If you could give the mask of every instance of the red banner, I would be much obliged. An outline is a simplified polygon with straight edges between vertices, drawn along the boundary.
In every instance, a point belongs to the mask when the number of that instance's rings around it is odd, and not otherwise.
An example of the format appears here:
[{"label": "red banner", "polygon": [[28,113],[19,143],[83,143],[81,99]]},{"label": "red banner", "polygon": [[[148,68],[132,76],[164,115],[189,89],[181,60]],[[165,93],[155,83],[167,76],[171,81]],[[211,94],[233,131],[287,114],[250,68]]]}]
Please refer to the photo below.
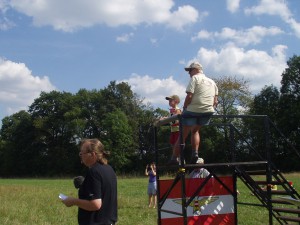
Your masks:
[{"label": "red banner", "polygon": [[[235,224],[234,205],[234,199],[231,193],[233,193],[233,181],[232,177],[218,177],[224,184],[224,185],[212,177],[208,181],[187,207],[187,211],[188,225],[228,225]],[[172,189],[161,209],[178,213],[182,213],[181,180]],[[183,225],[183,216],[172,213],[161,211],[161,225]],[[205,179],[199,178],[185,179],[186,191],[186,202],[192,197]],[[160,197],[164,195],[170,188],[174,180],[160,180]],[[225,187],[226,186],[231,191],[228,191]]]}]

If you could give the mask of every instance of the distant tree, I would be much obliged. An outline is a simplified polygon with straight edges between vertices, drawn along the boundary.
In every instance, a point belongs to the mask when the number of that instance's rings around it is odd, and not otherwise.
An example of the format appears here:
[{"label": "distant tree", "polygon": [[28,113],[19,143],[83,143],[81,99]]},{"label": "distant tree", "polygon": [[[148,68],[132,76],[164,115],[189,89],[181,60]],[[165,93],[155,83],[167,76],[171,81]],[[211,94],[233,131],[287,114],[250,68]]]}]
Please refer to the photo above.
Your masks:
[{"label": "distant tree", "polygon": [[105,102],[104,97],[100,91],[94,89],[92,90],[81,89],[75,94],[73,99],[74,103],[71,110],[67,114],[73,122],[71,123],[75,126],[78,133],[76,134],[80,139],[85,138],[102,137],[103,132],[101,123],[102,123],[103,116],[106,112],[106,106]]},{"label": "distant tree", "polygon": [[10,116],[6,117],[2,120],[2,127],[0,132],[1,140],[0,155],[1,153],[0,166],[0,175],[5,176],[12,174],[16,176],[31,175],[35,175],[39,173],[35,169],[35,163],[39,164],[38,160],[40,156],[38,149],[34,148],[34,143],[35,139],[32,120],[30,116],[26,111],[23,110]]},{"label": "distant tree", "polygon": [[270,86],[265,86],[261,91],[259,94],[255,95],[254,99],[252,105],[251,103],[250,112],[251,114],[260,115],[267,115],[271,119],[274,121],[277,119],[278,114],[278,110],[280,97],[280,93],[278,89],[272,85]]},{"label": "distant tree", "polygon": [[[128,83],[122,82],[117,84],[116,81],[113,81],[108,85],[109,86],[100,91],[103,96],[103,99],[105,107],[105,112],[111,112],[118,108],[123,110],[122,111],[127,115],[134,115],[141,109],[139,109],[141,105],[141,101],[136,94],[132,91],[130,85],[129,87]],[[133,118],[132,121],[136,121]]]},{"label": "distant tree", "polygon": [[[28,112],[21,111],[3,119],[0,134],[0,175],[11,176],[45,176],[76,175],[82,172],[79,155],[78,144],[82,138],[98,138],[104,143],[106,148],[112,153],[110,161],[117,171],[127,172],[136,171],[142,171],[149,158],[149,155],[154,153],[153,142],[153,121],[165,112],[161,110],[154,110],[150,104],[145,105],[142,100],[131,89],[127,83],[117,83],[113,80],[106,88],[99,90],[92,90],[80,89],[77,93],[73,94],[66,92],[52,91],[48,93],[42,92],[29,107]],[[149,153],[145,158],[144,150]]]},{"label": "distant tree", "polygon": [[[253,115],[266,115],[272,122],[277,123],[278,109],[280,94],[277,88],[272,85],[270,86],[265,86],[259,94],[255,95],[254,99],[249,111]],[[251,140],[251,144],[262,157],[266,158],[266,133],[267,131],[264,123],[269,121],[263,121],[267,118],[263,117],[259,117],[261,118],[250,119],[249,118],[245,124],[245,133],[247,137]],[[271,146],[273,158],[275,160],[280,153],[278,152],[277,147],[281,141],[280,137],[276,133],[278,132],[270,132],[271,137],[269,141],[272,141]],[[272,126],[269,126],[269,130],[273,128]],[[257,160],[257,158],[253,158],[253,160]]]},{"label": "distant tree", "polygon": [[[133,140],[135,144],[133,148],[138,154],[134,156],[132,154],[130,157],[130,161],[137,161],[142,155],[144,150],[149,150],[152,148],[149,140],[149,130],[154,120],[157,115],[155,111],[151,105],[147,105],[143,104],[142,99],[136,94],[132,90],[128,83],[122,82],[117,84],[114,80],[107,87],[100,91],[103,97],[103,102],[102,102],[105,107],[102,112],[102,115],[113,112],[117,109],[121,110],[126,116],[131,129]],[[136,170],[143,168],[143,163],[134,166]],[[148,133],[147,136],[143,134]],[[154,140],[150,140],[152,142]]]},{"label": "distant tree", "polygon": [[[234,76],[233,77],[229,76],[224,76],[220,78],[215,80],[218,87],[219,92],[218,99],[219,104],[217,105],[218,114],[225,115],[232,115],[245,114],[248,110],[251,103],[252,99],[251,93],[249,89],[249,81],[245,80],[242,78],[238,78]],[[217,149],[230,149],[229,131],[229,126],[224,126],[222,127],[218,127],[219,133],[221,136],[222,134],[224,138],[222,142],[219,137],[219,145],[216,146]],[[224,117],[215,121],[217,121],[220,123],[227,124],[233,124],[243,130],[243,125],[244,121],[240,119],[236,119]],[[228,159],[229,153],[223,150],[217,155],[225,157],[224,153]]]},{"label": "distant tree", "polygon": [[232,77],[228,76],[224,76],[215,80],[218,87],[219,91],[218,99],[219,103],[217,108],[219,113],[224,115],[237,114],[243,113],[244,111],[248,110],[250,104],[252,100],[251,93],[249,89],[249,81],[245,80],[242,78]]},{"label": "distant tree", "polygon": [[[272,85],[270,86],[265,86],[259,94],[254,97],[253,105],[251,105],[250,114],[266,115],[269,117],[276,127],[270,126],[270,139],[271,157],[273,161],[278,167],[287,171],[292,171],[299,167],[299,158],[295,157],[296,155],[286,141],[290,141],[295,147],[299,149],[300,143],[299,139],[300,135],[300,121],[299,123],[300,115],[300,57],[294,56],[287,62],[288,67],[282,74],[280,93],[277,88]],[[257,122],[249,122],[245,127],[248,131],[248,137],[251,137],[251,143],[264,157],[265,151],[264,128],[260,126]],[[278,131],[278,130],[283,132],[288,139],[283,138]]]},{"label": "distant tree", "polygon": [[62,173],[72,173],[74,162],[78,157],[78,152],[76,148],[76,142],[74,142],[74,131],[68,120],[70,118],[68,113],[72,111],[74,106],[72,94],[64,92],[52,91],[49,93],[42,92],[39,98],[34,101],[29,108],[29,112],[31,115],[35,129],[36,144],[37,144],[44,155],[44,163],[46,166],[48,175],[52,175]]},{"label": "distant tree", "polygon": [[[300,151],[300,56],[293,55],[287,62],[288,66],[282,74],[281,85],[280,91],[281,95],[279,103],[279,109],[277,121],[278,121],[278,125],[283,133],[298,152]],[[291,170],[299,170],[299,157],[295,157],[296,155],[291,147],[287,148],[287,146],[283,151],[281,158],[285,158],[287,160],[282,161],[283,166]]]},{"label": "distant tree", "polygon": [[116,110],[105,115],[105,119],[103,121],[103,128],[105,132],[106,137],[103,137],[102,141],[103,141],[107,149],[111,150],[111,162],[114,167],[117,171],[122,171],[123,167],[128,167],[132,162],[129,161],[129,158],[133,155],[137,153],[137,146],[134,141],[134,137],[131,126],[129,125],[127,116],[120,109],[116,109]]},{"label": "distant tree", "polygon": [[281,86],[280,93],[281,91],[281,96],[279,104],[280,120],[280,124],[284,131],[284,133],[297,143],[298,146],[300,142],[299,142],[300,130],[300,56],[294,56],[288,60],[287,63],[288,66],[282,74]]}]

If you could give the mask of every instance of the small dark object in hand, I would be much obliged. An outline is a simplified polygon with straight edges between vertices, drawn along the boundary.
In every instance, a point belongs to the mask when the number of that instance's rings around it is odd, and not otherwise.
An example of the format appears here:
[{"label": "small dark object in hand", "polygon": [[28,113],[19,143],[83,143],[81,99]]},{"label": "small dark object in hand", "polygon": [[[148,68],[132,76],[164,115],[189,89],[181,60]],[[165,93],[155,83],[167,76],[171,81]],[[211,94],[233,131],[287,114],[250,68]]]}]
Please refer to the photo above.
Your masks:
[{"label": "small dark object in hand", "polygon": [[74,177],[73,182],[74,185],[76,189],[79,189],[81,186],[84,180],[84,177],[82,176],[76,176],[78,177]]}]

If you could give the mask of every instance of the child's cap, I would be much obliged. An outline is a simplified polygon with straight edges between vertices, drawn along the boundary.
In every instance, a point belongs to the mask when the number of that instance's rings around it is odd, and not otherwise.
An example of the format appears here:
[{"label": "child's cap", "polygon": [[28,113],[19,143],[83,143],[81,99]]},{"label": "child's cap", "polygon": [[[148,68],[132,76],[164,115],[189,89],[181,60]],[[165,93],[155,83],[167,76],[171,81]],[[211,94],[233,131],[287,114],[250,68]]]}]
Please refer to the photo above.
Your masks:
[{"label": "child's cap", "polygon": [[172,95],[165,98],[167,100],[173,99],[171,100],[176,100],[178,104],[179,102],[180,104],[180,99],[178,95]]}]

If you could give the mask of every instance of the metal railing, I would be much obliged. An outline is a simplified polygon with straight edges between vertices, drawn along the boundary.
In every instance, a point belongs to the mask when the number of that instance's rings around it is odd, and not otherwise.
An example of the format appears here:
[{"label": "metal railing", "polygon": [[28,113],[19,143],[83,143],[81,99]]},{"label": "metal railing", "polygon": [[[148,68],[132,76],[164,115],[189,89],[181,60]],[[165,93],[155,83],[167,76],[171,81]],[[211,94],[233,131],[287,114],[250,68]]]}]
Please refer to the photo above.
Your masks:
[{"label": "metal railing", "polygon": [[[259,165],[263,164],[266,165],[266,179],[269,184],[272,180],[272,170],[277,170],[271,159],[270,138],[270,125],[274,128],[281,137],[290,147],[300,159],[300,153],[289,141],[270,119],[267,115],[212,115],[212,119],[222,118],[225,122],[211,123],[209,126],[229,127],[230,131],[229,132],[230,145],[231,161],[228,162],[200,165],[205,168],[232,168],[232,174],[234,178],[236,182],[236,172],[241,165]],[[192,199],[187,200],[185,194],[186,190],[185,183],[185,177],[186,169],[194,169],[201,166],[195,164],[186,164],[184,157],[184,141],[182,135],[182,121],[183,115],[173,115],[173,116],[154,122],[154,135],[155,157],[157,168],[157,181],[160,177],[159,150],[157,140],[157,129],[162,126],[166,125],[176,120],[179,120],[180,137],[180,164],[178,167],[178,171],[170,188],[162,197],[158,195],[158,222],[160,225],[161,217],[161,212],[166,210],[161,209],[168,195],[177,183],[181,181],[182,199],[182,212],[180,215],[183,217],[184,225],[188,224],[186,209]],[[247,119],[245,118],[256,119],[261,119],[264,129],[265,151],[265,155],[261,155],[242,134],[231,122],[226,122],[230,119]],[[235,153],[235,134],[237,134],[244,142],[251,151],[257,156],[260,161],[244,162],[236,162]],[[269,211],[269,224],[273,224],[272,219],[274,215],[272,209],[271,197],[269,195],[265,205]],[[233,194],[235,205],[235,212],[237,209],[236,205],[237,201],[236,193]],[[159,181],[157,188],[159,194],[160,189]],[[171,167],[166,167],[162,166],[162,169],[170,169]],[[214,172],[214,177],[218,177]],[[200,192],[202,187],[198,187]],[[169,214],[173,211],[168,210]],[[236,189],[236,184],[233,185]],[[236,216],[236,223],[237,221],[237,214]]]}]

